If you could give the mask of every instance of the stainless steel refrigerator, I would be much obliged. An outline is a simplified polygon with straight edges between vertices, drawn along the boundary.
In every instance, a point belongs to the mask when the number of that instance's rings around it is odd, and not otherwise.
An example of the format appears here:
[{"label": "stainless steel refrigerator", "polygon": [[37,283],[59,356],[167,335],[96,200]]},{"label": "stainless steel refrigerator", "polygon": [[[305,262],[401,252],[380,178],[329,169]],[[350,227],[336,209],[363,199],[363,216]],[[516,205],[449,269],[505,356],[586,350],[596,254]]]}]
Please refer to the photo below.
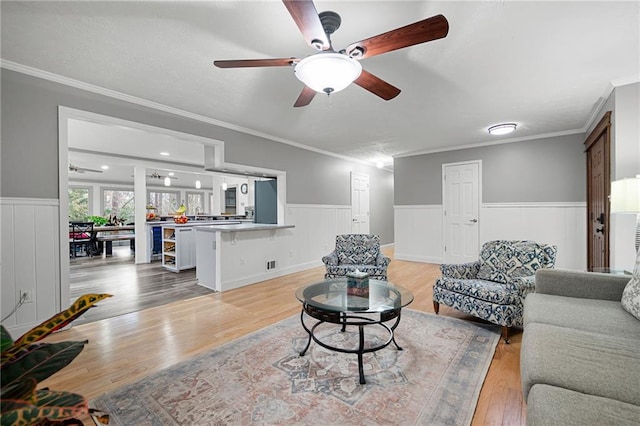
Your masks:
[{"label": "stainless steel refrigerator", "polygon": [[255,213],[255,223],[277,224],[277,180],[273,180],[255,181],[255,197],[254,201]]}]

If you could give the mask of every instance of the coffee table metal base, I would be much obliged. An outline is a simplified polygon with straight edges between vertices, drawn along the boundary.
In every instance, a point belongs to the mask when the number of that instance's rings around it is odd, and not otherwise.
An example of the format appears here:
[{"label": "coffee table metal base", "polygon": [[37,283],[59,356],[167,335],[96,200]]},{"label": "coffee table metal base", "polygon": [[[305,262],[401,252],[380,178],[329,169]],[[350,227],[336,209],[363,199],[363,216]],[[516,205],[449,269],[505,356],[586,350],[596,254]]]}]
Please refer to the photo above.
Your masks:
[{"label": "coffee table metal base", "polygon": [[[377,351],[387,347],[392,341],[398,350],[404,350],[395,342],[394,331],[399,323],[401,315],[401,310],[400,308],[387,311],[379,314],[379,319],[372,318],[344,313],[326,311],[304,303],[300,318],[302,326],[309,336],[308,341],[304,349],[300,352],[300,356],[304,356],[309,347],[312,340],[324,348],[338,352],[345,353],[352,353],[357,354],[358,360],[359,380],[360,384],[366,384],[363,366],[363,354]],[[344,332],[347,326],[357,326],[359,334],[359,341],[357,349],[345,349],[332,346],[320,340],[315,333],[316,328],[324,323],[329,323],[341,325],[341,331]],[[385,329],[388,333],[389,337],[384,343],[378,345],[365,348],[365,326],[377,325]],[[304,315],[305,313],[311,317],[319,321],[309,329],[304,322]],[[395,321],[392,326],[385,325],[385,322],[395,319]]]}]

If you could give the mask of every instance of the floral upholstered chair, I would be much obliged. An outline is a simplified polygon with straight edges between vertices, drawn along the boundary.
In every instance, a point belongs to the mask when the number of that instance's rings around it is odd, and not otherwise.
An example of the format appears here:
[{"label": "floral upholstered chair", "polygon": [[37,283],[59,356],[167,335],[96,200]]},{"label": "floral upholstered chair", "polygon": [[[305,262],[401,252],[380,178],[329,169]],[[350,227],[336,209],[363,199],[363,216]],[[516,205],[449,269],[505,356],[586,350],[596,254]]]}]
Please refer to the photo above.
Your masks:
[{"label": "floral upholstered chair", "polygon": [[444,264],[440,266],[442,277],[437,279],[433,289],[433,300],[435,313],[439,313],[439,305],[443,304],[471,315],[502,326],[502,336],[508,344],[508,328],[522,325],[523,305],[526,295],[535,290],[535,271],[541,268],[553,268],[555,263],[557,247],[530,241],[517,241],[498,240],[485,243],[482,248],[479,261],[463,264]]},{"label": "floral upholstered chair", "polygon": [[371,279],[387,280],[387,267],[391,260],[380,252],[380,241],[378,235],[360,234],[345,234],[336,236],[336,243],[335,250],[328,255],[323,257],[322,260],[326,267],[325,279],[341,277],[345,276],[349,272],[357,270],[368,273]]}]

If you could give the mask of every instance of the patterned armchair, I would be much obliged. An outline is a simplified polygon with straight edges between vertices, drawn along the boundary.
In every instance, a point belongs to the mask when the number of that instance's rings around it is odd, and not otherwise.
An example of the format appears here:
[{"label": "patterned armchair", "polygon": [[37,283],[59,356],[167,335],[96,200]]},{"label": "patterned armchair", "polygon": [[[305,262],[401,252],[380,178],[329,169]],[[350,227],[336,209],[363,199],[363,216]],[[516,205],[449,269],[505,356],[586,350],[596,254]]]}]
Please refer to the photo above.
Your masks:
[{"label": "patterned armchair", "polygon": [[326,267],[325,279],[335,278],[345,276],[348,272],[356,270],[367,272],[372,279],[387,280],[386,272],[390,259],[384,256],[380,250],[380,241],[378,235],[358,234],[345,234],[336,236],[336,243],[335,250],[328,255],[323,257],[322,260]]},{"label": "patterned armchair", "polygon": [[508,344],[508,328],[522,325],[523,305],[525,296],[535,290],[535,273],[538,268],[554,268],[557,250],[556,246],[541,244],[531,241],[517,241],[497,240],[484,243],[480,253],[480,260],[466,264],[450,265],[444,264],[440,266],[442,277],[436,280],[433,290],[433,300],[435,313],[437,314],[441,303],[474,316],[502,326],[502,336]]}]

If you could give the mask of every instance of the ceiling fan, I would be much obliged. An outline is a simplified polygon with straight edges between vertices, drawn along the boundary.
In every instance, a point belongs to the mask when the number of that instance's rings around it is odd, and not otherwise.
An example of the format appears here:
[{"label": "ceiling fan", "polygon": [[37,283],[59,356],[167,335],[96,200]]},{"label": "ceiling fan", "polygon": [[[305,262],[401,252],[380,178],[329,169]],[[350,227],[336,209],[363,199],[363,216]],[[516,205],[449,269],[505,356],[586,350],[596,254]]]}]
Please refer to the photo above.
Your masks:
[{"label": "ceiling fan", "polygon": [[330,37],[340,26],[341,18],[337,13],[330,11],[318,13],[312,0],[282,0],[308,45],[319,51],[302,59],[296,58],[252,59],[244,60],[214,60],[214,66],[222,68],[293,66],[296,77],[306,84],[293,107],[306,106],[311,102],[316,93],[324,93],[328,95],[339,91],[354,83],[385,100],[393,99],[400,93],[400,89],[364,70],[360,64],[360,60],[391,51],[446,37],[449,29],[448,22],[444,16],[438,15],[356,42],[337,52],[333,48]]},{"label": "ceiling fan", "polygon": [[148,175],[146,175],[147,178],[154,179],[162,180],[166,178],[174,179],[178,179],[177,177],[173,176],[167,176],[161,175],[157,172],[154,171],[152,174]]},{"label": "ceiling fan", "polygon": [[102,170],[79,167],[71,163],[70,162],[68,167],[70,172],[83,173],[87,172],[98,173],[103,173],[103,171]]}]

